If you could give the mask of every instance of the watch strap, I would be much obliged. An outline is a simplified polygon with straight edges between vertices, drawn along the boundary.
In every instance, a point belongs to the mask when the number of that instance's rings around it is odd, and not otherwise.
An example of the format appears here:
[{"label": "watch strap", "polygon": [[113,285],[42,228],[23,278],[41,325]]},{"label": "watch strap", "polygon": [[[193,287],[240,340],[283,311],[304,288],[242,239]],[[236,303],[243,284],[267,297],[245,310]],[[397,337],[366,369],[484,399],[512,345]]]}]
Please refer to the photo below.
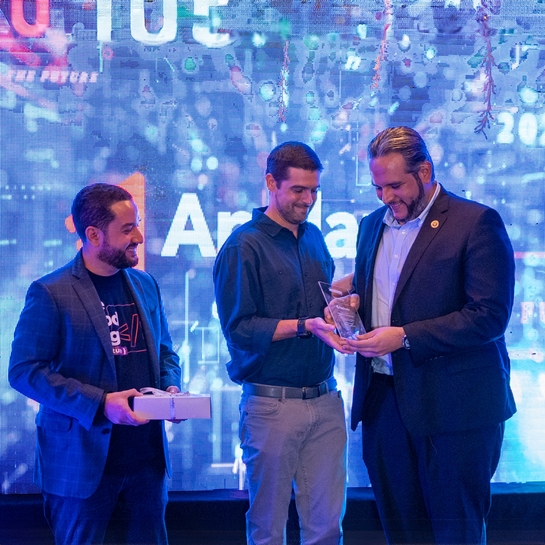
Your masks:
[{"label": "watch strap", "polygon": [[306,329],[305,324],[306,320],[310,317],[307,316],[306,317],[302,317],[298,318],[297,325],[297,330],[296,335],[298,338],[305,339],[312,337],[312,333]]}]

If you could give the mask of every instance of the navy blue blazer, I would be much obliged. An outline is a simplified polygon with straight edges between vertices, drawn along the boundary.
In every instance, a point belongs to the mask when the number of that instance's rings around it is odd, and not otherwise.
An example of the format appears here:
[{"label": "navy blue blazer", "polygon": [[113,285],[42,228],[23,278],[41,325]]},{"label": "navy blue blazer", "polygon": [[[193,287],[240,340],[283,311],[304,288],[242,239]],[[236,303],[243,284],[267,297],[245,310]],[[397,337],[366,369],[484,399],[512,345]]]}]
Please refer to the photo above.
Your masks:
[{"label": "navy blue blazer", "polygon": [[[72,262],[32,283],[28,290],[24,307],[15,331],[8,373],[9,382],[17,391],[41,403],[36,419],[37,429],[37,443],[34,478],[37,485],[47,492],[57,495],[84,498],[89,497],[98,487],[105,465],[113,423],[97,412],[104,392],[117,392],[116,371],[109,330],[99,297],[86,269],[80,251]],[[158,285],[151,275],[135,269],[127,269],[123,272],[138,309],[150,356],[153,382],[150,386],[162,389],[172,385],[180,387],[180,375],[179,358],[173,349]],[[167,470],[170,474],[168,446],[163,426],[163,445]]]},{"label": "navy blue blazer", "polygon": [[[509,383],[510,363],[504,336],[513,304],[514,290],[514,253],[503,222],[496,211],[481,204],[458,197],[441,188],[439,196],[432,206],[409,253],[401,273],[394,298],[391,319],[391,326],[403,326],[410,343],[410,350],[400,349],[392,353],[395,390],[402,419],[409,432],[419,435],[466,430],[505,421],[517,411]],[[384,226],[383,219],[387,207],[382,207],[362,219],[359,227],[354,282],[360,298],[360,312],[366,330],[370,332],[374,265]],[[352,412],[352,429],[356,428],[362,416],[363,401],[372,372],[371,359],[357,355]]]}]

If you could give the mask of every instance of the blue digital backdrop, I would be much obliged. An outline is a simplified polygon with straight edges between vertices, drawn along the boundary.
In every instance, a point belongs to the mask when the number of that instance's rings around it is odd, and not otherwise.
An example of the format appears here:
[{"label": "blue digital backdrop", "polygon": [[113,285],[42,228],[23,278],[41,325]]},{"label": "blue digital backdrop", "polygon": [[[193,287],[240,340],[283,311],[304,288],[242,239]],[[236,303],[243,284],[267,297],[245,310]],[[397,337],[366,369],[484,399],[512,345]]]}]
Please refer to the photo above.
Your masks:
[{"label": "blue digital backdrop", "polygon": [[[267,204],[263,172],[268,151],[285,140],[302,140],[314,148],[324,164],[321,192],[310,219],[322,229],[340,276],[352,271],[358,221],[380,204],[370,183],[366,146],[375,133],[389,126],[408,125],[423,134],[435,162],[437,178],[448,190],[496,208],[505,220],[516,253],[516,300],[507,334],[518,413],[507,424],[502,456],[495,481],[545,481],[545,4],[542,0],[47,0],[4,0],[0,5],[0,449],[2,493],[36,492],[32,481],[36,404],[10,389],[6,376],[13,331],[30,282],[68,262],[76,252],[77,242],[70,216],[71,199],[87,183],[99,181],[124,185],[134,195],[140,209],[146,240],[140,251],[141,265],[156,277],[161,285],[172,336],[183,365],[183,389],[196,393],[211,393],[212,419],[190,420],[168,428],[174,472],[172,490],[245,487],[237,436],[239,388],[228,380],[225,367],[228,355],[216,314],[211,272],[216,252],[235,226],[249,219],[253,207]],[[349,486],[368,486],[359,432],[349,434]],[[338,355],[336,372],[349,412],[355,357]]]}]

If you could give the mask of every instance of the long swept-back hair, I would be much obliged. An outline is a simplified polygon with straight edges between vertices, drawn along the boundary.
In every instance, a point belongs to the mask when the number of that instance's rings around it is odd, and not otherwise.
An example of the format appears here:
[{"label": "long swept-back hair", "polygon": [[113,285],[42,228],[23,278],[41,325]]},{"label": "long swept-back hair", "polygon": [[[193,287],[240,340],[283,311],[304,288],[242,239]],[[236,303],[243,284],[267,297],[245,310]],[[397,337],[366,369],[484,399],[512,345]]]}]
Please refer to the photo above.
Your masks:
[{"label": "long swept-back hair", "polygon": [[378,135],[373,138],[368,147],[368,154],[369,160],[387,155],[391,153],[400,153],[405,160],[406,168],[406,172],[418,178],[419,168],[422,163],[428,161],[431,165],[431,181],[435,181],[435,176],[434,165],[426,145],[419,133],[413,129],[403,126],[384,129]]}]

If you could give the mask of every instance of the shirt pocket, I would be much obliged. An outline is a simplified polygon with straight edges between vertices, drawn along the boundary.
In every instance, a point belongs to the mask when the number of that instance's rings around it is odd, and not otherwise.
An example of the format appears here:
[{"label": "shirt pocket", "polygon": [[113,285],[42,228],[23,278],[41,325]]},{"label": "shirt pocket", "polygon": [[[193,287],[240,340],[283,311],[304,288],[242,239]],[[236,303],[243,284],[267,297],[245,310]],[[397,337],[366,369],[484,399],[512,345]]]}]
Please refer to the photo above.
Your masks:
[{"label": "shirt pocket", "polygon": [[322,294],[318,287],[318,282],[323,282],[329,285],[332,281],[334,273],[334,264],[332,260],[318,260],[313,263],[311,273],[312,271],[312,276],[311,280],[318,290],[318,293]]}]

